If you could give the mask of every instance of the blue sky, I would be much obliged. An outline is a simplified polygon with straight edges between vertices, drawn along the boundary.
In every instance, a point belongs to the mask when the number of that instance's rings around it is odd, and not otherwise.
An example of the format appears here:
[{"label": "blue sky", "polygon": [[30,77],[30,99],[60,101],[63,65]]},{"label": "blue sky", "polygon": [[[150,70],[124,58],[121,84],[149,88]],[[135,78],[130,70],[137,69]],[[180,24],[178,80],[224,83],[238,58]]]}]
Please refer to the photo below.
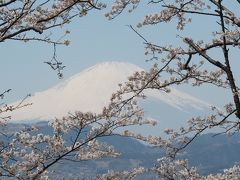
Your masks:
[{"label": "blue sky", "polygon": [[[142,42],[126,25],[129,24],[136,23],[136,20],[129,15],[117,19],[110,22],[104,17],[104,12],[92,11],[86,17],[77,19],[69,25],[62,29],[62,33],[68,28],[72,33],[67,37],[72,43],[68,46],[57,47],[57,57],[67,66],[64,70],[64,80],[86,68],[100,62],[107,61],[125,61],[144,65],[144,54]],[[1,90],[8,88],[14,89],[8,99],[15,100],[25,96],[25,94],[46,89],[54,85],[60,81],[57,77],[55,72],[53,71],[45,64],[43,62],[51,59],[53,51],[53,47],[50,45],[42,43],[25,43],[13,41],[9,41],[1,44],[1,80]],[[60,31],[59,37],[62,35]]]},{"label": "blue sky", "polygon": [[[141,39],[126,25],[135,25],[142,19],[145,14],[156,10],[156,6],[148,9],[141,5],[136,11],[130,14],[125,12],[112,21],[108,21],[104,16],[105,11],[91,11],[88,16],[73,20],[75,21],[61,29],[63,33],[67,28],[72,33],[67,37],[72,43],[67,47],[57,47],[57,56],[66,66],[63,72],[65,77],[59,81],[55,72],[48,66],[42,62],[52,59],[53,47],[47,44],[34,42],[30,43],[26,43],[10,41],[1,44],[0,74],[1,91],[8,88],[14,89],[6,100],[10,102],[23,98],[26,94],[44,90],[49,88],[88,67],[104,61],[124,61],[133,63],[144,68],[148,68],[151,63],[144,62],[148,58],[144,54],[144,46]],[[159,44],[178,44],[180,40],[176,38],[176,34],[188,35],[191,34],[200,39],[202,38],[206,39],[206,35],[210,35],[212,29],[216,27],[216,20],[210,19],[204,22],[197,18],[194,22],[193,26],[189,26],[184,33],[175,31],[175,24],[160,24],[156,26],[150,26],[138,29],[146,38]],[[209,100],[217,103],[222,101],[223,95],[226,91],[218,91],[213,99],[212,93],[215,89],[211,90],[205,87],[199,88],[191,88],[181,87],[181,89],[190,93],[204,100]],[[54,35],[57,37],[62,35],[58,29]],[[227,100],[230,96],[224,96]],[[234,56],[239,56],[239,52]]]}]

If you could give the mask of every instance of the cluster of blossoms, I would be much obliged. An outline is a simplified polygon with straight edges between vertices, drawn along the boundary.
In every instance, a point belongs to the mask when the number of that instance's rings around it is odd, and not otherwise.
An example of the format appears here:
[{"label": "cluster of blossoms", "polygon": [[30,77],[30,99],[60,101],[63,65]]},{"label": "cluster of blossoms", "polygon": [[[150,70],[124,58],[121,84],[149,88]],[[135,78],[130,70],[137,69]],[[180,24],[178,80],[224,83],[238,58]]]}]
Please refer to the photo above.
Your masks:
[{"label": "cluster of blossoms", "polygon": [[111,171],[106,174],[100,175],[102,176],[98,176],[97,175],[96,180],[108,180],[113,179],[111,180],[126,179],[133,179],[135,178],[140,174],[147,172],[147,171],[148,170],[143,167],[137,167],[139,168],[135,168],[129,171],[123,171],[119,172]]},{"label": "cluster of blossoms", "polygon": [[169,22],[173,16],[177,13],[176,9],[172,8],[173,9],[165,9],[163,10],[159,13],[154,14],[146,15],[143,21],[140,23],[138,25],[139,28],[146,25],[155,24],[162,22]]},{"label": "cluster of blossoms", "polygon": [[200,177],[195,167],[189,167],[187,161],[185,160],[172,160],[174,159],[164,157],[164,158],[159,159],[157,165],[151,170],[157,173],[158,177],[162,179],[200,179]]},{"label": "cluster of blossoms", "polygon": [[129,11],[130,12],[132,12],[136,7],[137,9],[137,7],[140,2],[140,0],[116,0],[112,5],[110,12],[106,13],[105,15],[109,20],[110,18],[110,20],[114,18],[120,14],[122,13],[122,12],[127,6],[132,5],[132,6]]},{"label": "cluster of blossoms", "polygon": [[[78,111],[73,114],[67,116],[50,122],[49,125],[52,129],[50,134],[39,134],[39,128],[33,127],[24,128],[18,132],[12,135],[10,139],[7,138],[5,142],[1,146],[0,161],[1,159],[0,170],[1,176],[14,177],[21,179],[34,179],[47,177],[47,170],[56,163],[63,159],[78,161],[94,160],[105,157],[115,157],[119,155],[113,148],[113,146],[98,142],[98,139],[102,137],[114,135],[124,136],[124,133],[118,132],[116,130],[122,127],[137,125],[142,125],[146,124],[151,125],[156,125],[155,121],[148,119],[144,119],[142,110],[138,106],[137,102],[134,98],[125,100],[118,94],[114,94],[112,98],[110,104],[103,109],[102,113],[96,114],[90,112],[84,113]],[[136,138],[153,144],[157,144],[158,139],[153,137],[145,137],[139,134]],[[129,134],[125,134],[125,136],[129,136]]]},{"label": "cluster of blossoms", "polygon": [[125,179],[133,179],[144,173],[151,173],[154,178],[159,179],[166,179],[177,180],[181,179],[198,180],[217,180],[215,179],[221,180],[230,179],[235,180],[239,179],[240,175],[240,166],[236,166],[236,165],[231,168],[227,169],[225,169],[223,173],[214,174],[210,174],[206,176],[202,176],[200,175],[195,167],[189,167],[187,160],[175,160],[170,158],[164,157],[165,158],[158,159],[158,161],[154,168],[149,168],[139,167],[128,171],[116,172],[110,172],[106,174],[97,177],[97,179],[105,180],[114,179],[112,180]]},{"label": "cluster of blossoms", "polygon": [[[81,1],[75,0],[71,0],[47,1],[43,1],[43,2],[27,0],[28,1],[14,1],[4,2],[6,1],[0,3],[0,42],[11,39],[24,41],[33,40],[43,41],[51,43],[50,34],[46,34],[45,36],[41,35],[45,31],[71,22],[72,19],[77,16],[85,16],[89,10],[94,9],[101,9],[106,7],[106,4],[92,0]],[[30,31],[36,32],[42,36],[30,36],[29,30]],[[65,44],[68,44],[68,41],[65,41]]]}]

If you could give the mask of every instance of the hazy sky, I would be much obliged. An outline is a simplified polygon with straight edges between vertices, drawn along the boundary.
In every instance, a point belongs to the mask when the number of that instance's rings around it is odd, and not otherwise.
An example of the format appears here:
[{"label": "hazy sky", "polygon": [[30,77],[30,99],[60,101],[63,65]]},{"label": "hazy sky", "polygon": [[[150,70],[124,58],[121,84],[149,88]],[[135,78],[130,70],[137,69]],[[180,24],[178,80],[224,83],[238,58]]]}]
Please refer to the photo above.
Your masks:
[{"label": "hazy sky", "polygon": [[[104,16],[105,11],[91,11],[88,16],[73,20],[75,21],[61,29],[63,33],[67,28],[72,33],[67,37],[72,43],[67,47],[57,47],[57,56],[66,66],[63,72],[65,77],[59,81],[55,72],[48,66],[42,62],[52,59],[53,47],[50,45],[42,43],[25,43],[13,41],[7,41],[1,44],[0,74],[1,91],[8,88],[13,89],[12,93],[7,97],[7,101],[14,101],[22,98],[27,94],[47,89],[88,67],[100,62],[109,61],[125,61],[133,63],[144,68],[148,68],[151,64],[144,61],[149,58],[144,55],[144,47],[143,42],[127,25],[131,25],[135,26],[143,17],[143,15],[157,9],[153,7],[149,9],[141,6],[132,14],[125,12],[114,20],[108,21]],[[142,28],[138,30],[149,40],[159,44],[178,44],[180,40],[176,38],[176,34],[186,35],[191,34],[200,39],[210,35],[211,31],[216,25],[216,19],[209,19],[209,21],[199,22],[199,19],[195,19],[194,25],[187,28],[185,33],[175,31],[175,24],[160,24],[156,26]],[[214,92],[216,97],[212,98],[212,91],[204,87],[199,89],[195,88],[191,89],[183,87],[182,89],[204,100],[210,100],[214,102],[219,102],[222,97],[223,90],[218,93]],[[53,31],[56,37],[61,36],[60,31]],[[239,56],[239,53],[233,56]]]}]

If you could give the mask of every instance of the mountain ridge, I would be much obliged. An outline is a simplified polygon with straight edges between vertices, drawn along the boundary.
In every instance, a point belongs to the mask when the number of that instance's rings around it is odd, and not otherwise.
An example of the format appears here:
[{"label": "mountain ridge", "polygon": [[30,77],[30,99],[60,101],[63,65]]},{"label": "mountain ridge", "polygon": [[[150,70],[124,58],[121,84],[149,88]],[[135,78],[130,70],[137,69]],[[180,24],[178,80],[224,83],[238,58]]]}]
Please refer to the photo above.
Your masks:
[{"label": "mountain ridge", "polygon": [[[133,138],[116,136],[108,136],[106,137],[97,138],[101,143],[105,143],[113,146],[116,151],[120,153],[120,156],[113,158],[104,158],[97,160],[93,160],[77,162],[67,161],[57,164],[50,169],[50,175],[51,179],[60,179],[64,176],[70,179],[87,177],[83,179],[91,179],[98,174],[106,173],[110,170],[119,171],[128,170],[132,168],[141,166],[146,167],[153,167],[159,157],[160,159],[164,154],[161,148],[146,145]],[[240,156],[238,155],[240,150],[240,145],[239,140],[240,136],[239,132],[231,136],[223,134],[213,137],[214,134],[208,133],[199,136],[183,150],[180,153],[177,158],[182,159],[187,159],[190,165],[198,168],[200,175],[206,175],[210,173],[217,173],[222,172],[224,168],[229,168],[236,164],[240,164]],[[10,123],[5,127],[1,127],[1,131],[5,134],[10,135],[22,129],[30,127],[28,124],[14,124]],[[45,121],[34,124],[38,131],[34,133],[41,133],[45,135],[53,134],[52,130]],[[70,140],[71,134],[66,134],[65,140]],[[151,176],[150,175],[143,179],[156,179]],[[0,140],[7,137],[0,134]]]}]

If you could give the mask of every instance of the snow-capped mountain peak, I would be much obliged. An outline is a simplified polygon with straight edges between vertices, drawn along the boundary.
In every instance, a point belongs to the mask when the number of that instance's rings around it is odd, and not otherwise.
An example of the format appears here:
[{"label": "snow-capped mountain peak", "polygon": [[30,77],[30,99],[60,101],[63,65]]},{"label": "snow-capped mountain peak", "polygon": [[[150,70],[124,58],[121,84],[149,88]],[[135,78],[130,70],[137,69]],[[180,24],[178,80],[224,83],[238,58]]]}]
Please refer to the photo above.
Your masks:
[{"label": "snow-capped mountain peak", "polygon": [[[26,101],[34,104],[28,107],[17,110],[11,113],[12,119],[17,121],[20,120],[33,120],[37,119],[42,120],[48,120],[66,115],[70,112],[78,110],[85,112],[90,111],[98,113],[101,112],[103,107],[108,103],[111,96],[118,88],[118,84],[127,81],[127,78],[135,72],[144,70],[134,64],[119,62],[104,62],[106,63],[101,63],[87,69],[71,77],[65,81],[45,91],[35,93],[35,94]],[[168,104],[173,107],[183,110],[188,106],[198,109],[209,106],[209,104],[180,91],[172,88],[172,92],[168,94],[155,90],[150,90],[146,91],[146,95]]]}]

